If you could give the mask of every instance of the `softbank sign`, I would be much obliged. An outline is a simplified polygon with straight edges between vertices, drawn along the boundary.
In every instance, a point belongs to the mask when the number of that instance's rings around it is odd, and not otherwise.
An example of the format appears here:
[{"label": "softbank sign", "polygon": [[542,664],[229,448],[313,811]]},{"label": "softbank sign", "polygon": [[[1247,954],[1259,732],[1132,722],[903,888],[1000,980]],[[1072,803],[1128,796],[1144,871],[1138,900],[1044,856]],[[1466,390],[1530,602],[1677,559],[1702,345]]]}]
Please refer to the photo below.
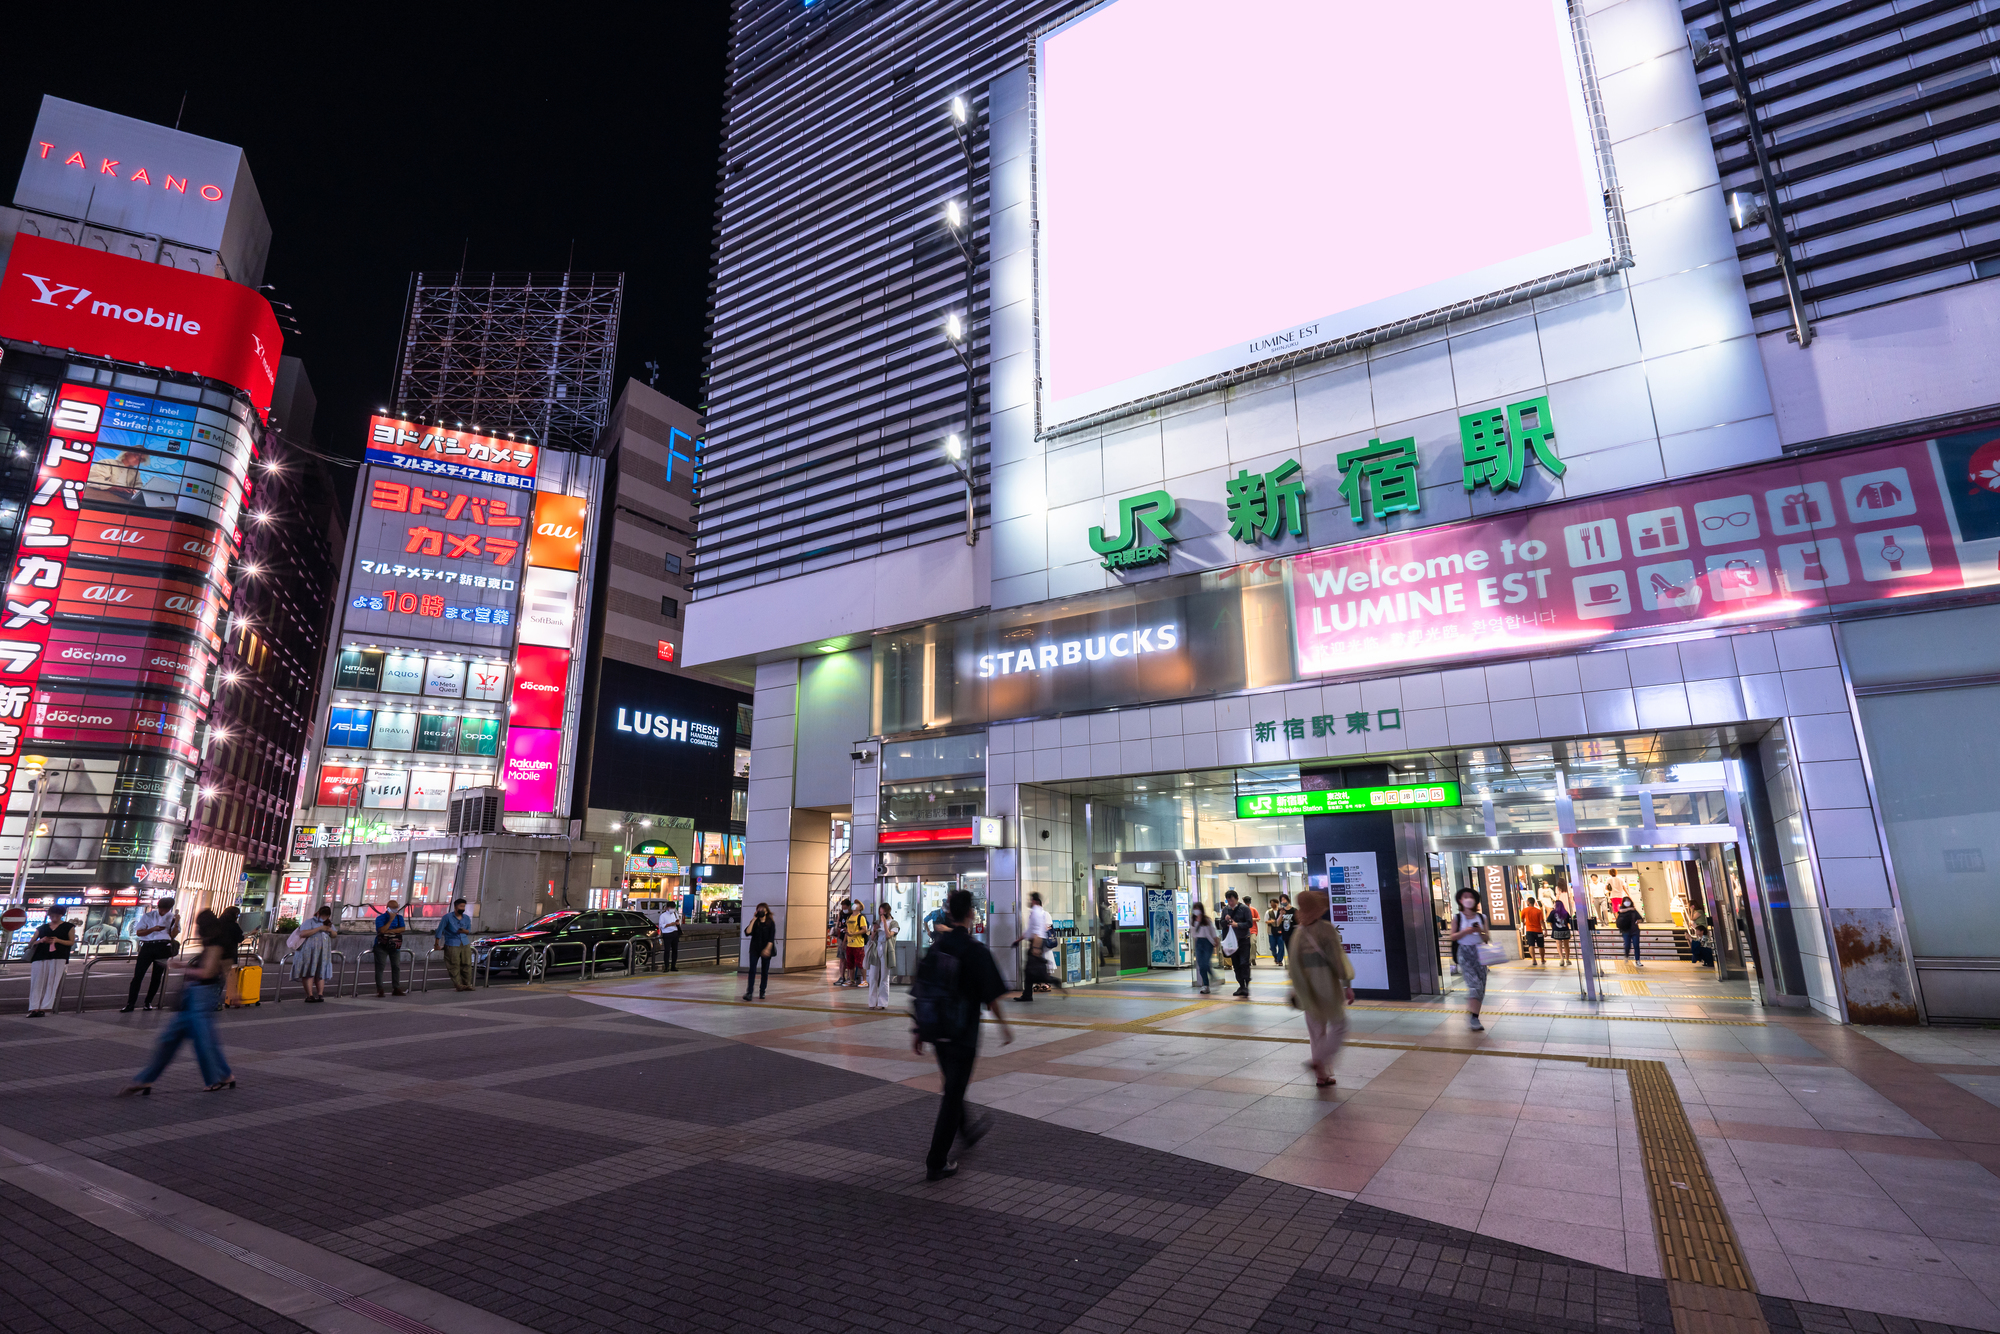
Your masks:
[{"label": "softbank sign", "polygon": [[261,413],[269,408],[282,341],[271,306],[255,292],[236,283],[30,235],[16,236],[0,286],[0,335],[133,363],[206,375],[246,391]]}]

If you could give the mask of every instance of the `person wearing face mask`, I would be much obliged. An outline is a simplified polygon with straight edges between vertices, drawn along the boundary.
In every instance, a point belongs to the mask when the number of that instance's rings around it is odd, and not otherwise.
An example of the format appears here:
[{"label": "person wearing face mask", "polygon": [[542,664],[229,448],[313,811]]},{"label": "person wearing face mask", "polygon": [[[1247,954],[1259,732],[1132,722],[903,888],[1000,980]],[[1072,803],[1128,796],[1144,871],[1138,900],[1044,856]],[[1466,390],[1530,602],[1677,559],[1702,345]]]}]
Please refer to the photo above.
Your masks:
[{"label": "person wearing face mask", "polygon": [[1478,946],[1490,940],[1490,929],[1484,914],[1480,910],[1480,896],[1468,887],[1457,895],[1458,909],[1454,914],[1447,938],[1452,943],[1460,977],[1465,983],[1468,995],[1469,1027],[1475,1031],[1483,1031],[1480,1013],[1487,981],[1488,965],[1479,957]]},{"label": "person wearing face mask", "polygon": [[145,998],[145,1010],[152,1010],[163,986],[168,962],[176,952],[181,921],[170,896],[159,900],[154,910],[142,915],[135,926],[133,936],[139,943],[127,1003],[121,1012],[131,1012],[138,1006],[140,987],[150,969],[151,975]]},{"label": "person wearing face mask", "polygon": [[324,984],[332,975],[333,944],[337,938],[331,905],[322,904],[315,915],[295,930],[287,943],[293,949],[291,975],[302,984],[306,1003],[324,1003]]},{"label": "person wearing face mask", "polygon": [[749,963],[744,1000],[761,999],[767,991],[770,965],[775,951],[776,923],[768,904],[761,902],[756,905],[754,916],[742,933],[749,938]]},{"label": "person wearing face mask", "polygon": [[43,1017],[55,1008],[68,959],[76,938],[76,924],[68,920],[66,907],[56,906],[48,909],[45,922],[36,929],[29,949],[30,979],[27,1017]]}]

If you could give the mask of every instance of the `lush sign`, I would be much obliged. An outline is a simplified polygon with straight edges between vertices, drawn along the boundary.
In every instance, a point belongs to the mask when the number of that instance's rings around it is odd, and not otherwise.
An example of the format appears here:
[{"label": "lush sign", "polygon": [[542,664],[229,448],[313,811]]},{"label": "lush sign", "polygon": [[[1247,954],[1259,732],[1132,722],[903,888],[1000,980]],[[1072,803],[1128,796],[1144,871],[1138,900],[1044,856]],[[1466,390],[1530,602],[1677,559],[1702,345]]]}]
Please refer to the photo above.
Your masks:
[{"label": "lush sign", "polygon": [[1238,818],[1247,819],[1283,816],[1372,812],[1399,809],[1454,807],[1461,804],[1459,784],[1455,781],[1425,784],[1361,787],[1237,796]]}]

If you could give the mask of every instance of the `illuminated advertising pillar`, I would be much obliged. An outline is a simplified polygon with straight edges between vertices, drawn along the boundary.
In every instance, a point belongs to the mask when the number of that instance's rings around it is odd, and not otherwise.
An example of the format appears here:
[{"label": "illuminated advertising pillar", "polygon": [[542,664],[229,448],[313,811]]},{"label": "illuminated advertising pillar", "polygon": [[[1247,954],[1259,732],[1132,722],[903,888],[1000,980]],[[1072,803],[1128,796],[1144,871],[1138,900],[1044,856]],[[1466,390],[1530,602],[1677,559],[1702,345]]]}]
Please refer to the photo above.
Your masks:
[{"label": "illuminated advertising pillar", "polygon": [[565,725],[572,718],[579,673],[574,670],[582,610],[583,552],[590,511],[589,499],[553,491],[537,492],[523,584],[503,780],[507,792],[506,809],[527,814],[565,813],[567,756],[574,753],[573,727],[566,742]]}]

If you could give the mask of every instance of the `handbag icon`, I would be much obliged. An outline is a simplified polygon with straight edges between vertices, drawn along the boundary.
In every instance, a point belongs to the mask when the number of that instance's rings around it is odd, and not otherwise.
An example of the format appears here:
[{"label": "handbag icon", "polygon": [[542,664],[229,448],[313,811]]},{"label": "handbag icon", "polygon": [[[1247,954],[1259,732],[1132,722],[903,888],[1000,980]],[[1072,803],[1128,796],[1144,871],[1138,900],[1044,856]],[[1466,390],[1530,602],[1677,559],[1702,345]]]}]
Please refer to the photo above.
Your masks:
[{"label": "handbag icon", "polygon": [[1725,576],[1734,582],[1739,588],[1750,589],[1757,585],[1758,579],[1756,570],[1743,558],[1731,558],[1724,565]]},{"label": "handbag icon", "polygon": [[1823,512],[1819,502],[1806,491],[1784,495],[1782,502],[1782,520],[1785,525],[1792,526],[1802,524],[1817,525],[1823,522]]}]

